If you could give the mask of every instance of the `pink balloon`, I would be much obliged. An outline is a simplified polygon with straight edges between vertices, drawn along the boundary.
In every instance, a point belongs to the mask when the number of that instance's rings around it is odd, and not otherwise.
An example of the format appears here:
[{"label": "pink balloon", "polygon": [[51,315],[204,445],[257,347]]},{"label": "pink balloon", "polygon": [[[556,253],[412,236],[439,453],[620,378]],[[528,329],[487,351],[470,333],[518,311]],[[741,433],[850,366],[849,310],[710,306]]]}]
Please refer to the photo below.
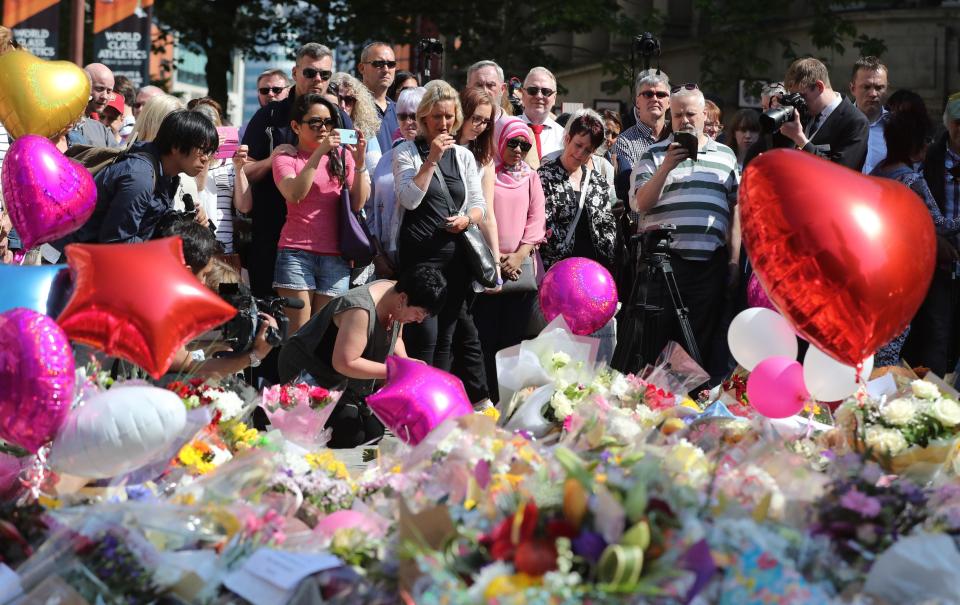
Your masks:
[{"label": "pink balloon", "polygon": [[94,211],[97,193],[93,178],[88,170],[81,164],[64,156],[48,139],[35,135],[27,135],[18,139],[11,145],[3,163],[0,178],[8,211],[25,249],[60,238],[74,231],[84,224]]},{"label": "pink balloon", "polygon": [[414,360],[391,356],[386,359],[387,377],[385,386],[366,398],[366,403],[378,418],[404,442],[415,445],[445,420],[473,413],[473,409],[461,381],[453,375]]},{"label": "pink balloon", "polygon": [[0,314],[0,437],[33,452],[52,439],[65,421],[71,406],[75,380],[74,358],[67,336],[52,318],[25,308],[18,308]]},{"label": "pink balloon", "polygon": [[384,527],[374,518],[367,514],[352,510],[341,510],[332,513],[321,519],[314,528],[314,533],[329,538],[333,537],[336,531],[344,529],[357,529],[373,537],[380,537],[384,535]]},{"label": "pink balloon", "polygon": [[21,468],[21,459],[6,453],[0,453],[0,501],[13,497],[21,486],[19,479]]},{"label": "pink balloon", "polygon": [[762,307],[779,312],[770,300],[759,280],[756,273],[751,273],[747,285],[747,303],[748,307]]},{"label": "pink balloon", "polygon": [[747,381],[747,394],[750,404],[762,415],[769,418],[786,418],[797,414],[802,410],[806,402],[810,400],[810,395],[805,386],[803,378],[803,369],[800,363],[787,357],[774,356],[761,361],[750,374]]},{"label": "pink balloon", "polygon": [[552,266],[545,275],[539,291],[539,302],[545,318],[548,323],[561,313],[572,331],[579,335],[589,335],[603,327],[615,315],[618,299],[616,285],[612,276],[603,266],[592,260],[580,257],[573,257],[561,261]]}]

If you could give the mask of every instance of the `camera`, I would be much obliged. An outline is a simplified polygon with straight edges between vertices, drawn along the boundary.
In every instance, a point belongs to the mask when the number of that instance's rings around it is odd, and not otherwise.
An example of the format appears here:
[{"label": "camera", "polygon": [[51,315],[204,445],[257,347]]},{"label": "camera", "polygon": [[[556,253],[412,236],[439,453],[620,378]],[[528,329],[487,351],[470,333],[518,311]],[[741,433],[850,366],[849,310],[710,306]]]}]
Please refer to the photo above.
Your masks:
[{"label": "camera", "polygon": [[435,38],[423,38],[420,39],[418,48],[422,54],[429,55],[442,55],[445,50],[441,41]]},{"label": "camera", "polygon": [[672,234],[676,231],[677,227],[672,224],[660,224],[648,227],[642,231],[636,236],[639,240],[639,252],[644,259],[651,259],[655,254],[669,254],[669,245],[672,240]]},{"label": "camera", "polygon": [[760,118],[760,123],[764,133],[772,133],[777,131],[787,122],[793,120],[794,112],[799,112],[802,117],[806,111],[806,103],[803,97],[798,93],[790,93],[777,96],[780,107],[772,108],[763,113]]},{"label": "camera", "polygon": [[268,314],[275,319],[279,328],[268,327],[265,339],[273,348],[279,345],[287,338],[288,319],[284,312],[284,308],[303,308],[303,301],[281,297],[273,297],[265,299],[254,297],[246,286],[239,284],[223,283],[219,285],[218,294],[227,302],[237,309],[237,315],[220,327],[223,338],[235,352],[248,352],[253,346],[258,332],[264,321],[260,313]]},{"label": "camera", "polygon": [[661,50],[660,41],[649,32],[645,32],[641,35],[634,38],[634,44],[637,51],[642,57],[649,57],[660,56]]}]

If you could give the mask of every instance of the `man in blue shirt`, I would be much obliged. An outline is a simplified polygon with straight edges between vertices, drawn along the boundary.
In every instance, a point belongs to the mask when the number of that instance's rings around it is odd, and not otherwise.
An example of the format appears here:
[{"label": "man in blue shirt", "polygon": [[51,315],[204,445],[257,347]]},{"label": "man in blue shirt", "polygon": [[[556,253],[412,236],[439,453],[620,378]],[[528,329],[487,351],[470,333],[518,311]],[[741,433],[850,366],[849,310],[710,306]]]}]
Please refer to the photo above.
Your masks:
[{"label": "man in blue shirt", "polygon": [[392,146],[394,132],[399,129],[399,122],[397,118],[394,101],[388,98],[387,93],[395,78],[397,63],[393,49],[386,42],[372,42],[363,49],[357,69],[363,83],[373,96],[381,124],[377,137],[381,152],[386,153]]}]

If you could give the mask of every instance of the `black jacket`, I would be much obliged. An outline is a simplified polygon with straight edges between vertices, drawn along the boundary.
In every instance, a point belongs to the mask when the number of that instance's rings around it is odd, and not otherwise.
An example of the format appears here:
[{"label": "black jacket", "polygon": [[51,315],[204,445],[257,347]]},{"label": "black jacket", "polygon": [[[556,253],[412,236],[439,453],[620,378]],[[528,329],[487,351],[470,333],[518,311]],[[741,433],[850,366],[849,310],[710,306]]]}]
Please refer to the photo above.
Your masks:
[{"label": "black jacket", "polygon": [[844,97],[840,104],[827,118],[813,137],[802,149],[831,161],[860,172],[864,165],[868,149],[869,129],[869,122],[862,112]]},{"label": "black jacket", "polygon": [[928,148],[923,168],[924,177],[941,213],[945,213],[945,167],[946,151],[948,143],[948,133],[945,132]]}]

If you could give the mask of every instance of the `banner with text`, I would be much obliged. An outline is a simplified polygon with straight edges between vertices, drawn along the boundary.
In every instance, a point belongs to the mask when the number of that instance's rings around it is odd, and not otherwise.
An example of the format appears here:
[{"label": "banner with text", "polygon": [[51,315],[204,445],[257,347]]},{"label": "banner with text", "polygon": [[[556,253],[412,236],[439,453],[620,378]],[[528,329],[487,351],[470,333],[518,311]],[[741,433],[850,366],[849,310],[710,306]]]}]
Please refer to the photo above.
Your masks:
[{"label": "banner with text", "polygon": [[151,46],[151,16],[153,0],[95,0],[93,29],[94,35],[94,61],[104,64],[111,68],[115,76],[122,75],[130,79],[137,88],[149,83],[149,62]]},{"label": "banner with text", "polygon": [[4,0],[2,22],[4,26],[12,29],[15,39],[26,49],[38,57],[46,59],[53,59],[57,58],[60,15],[60,0]]}]

